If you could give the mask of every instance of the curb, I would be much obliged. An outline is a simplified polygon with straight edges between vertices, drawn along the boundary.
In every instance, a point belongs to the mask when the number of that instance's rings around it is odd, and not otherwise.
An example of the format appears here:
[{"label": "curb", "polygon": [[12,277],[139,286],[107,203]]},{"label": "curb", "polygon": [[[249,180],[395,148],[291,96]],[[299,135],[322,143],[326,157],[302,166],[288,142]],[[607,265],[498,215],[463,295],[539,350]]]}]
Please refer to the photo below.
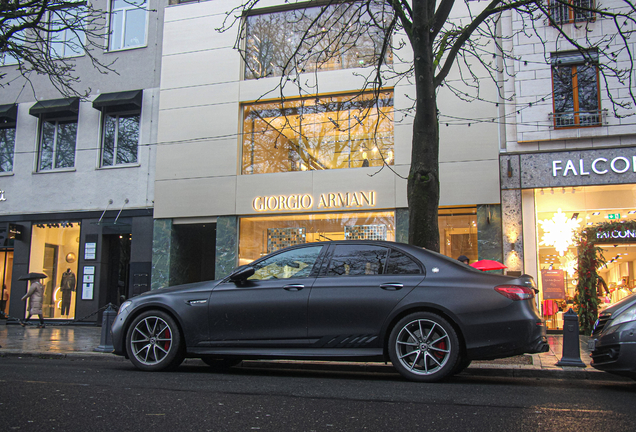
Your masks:
[{"label": "curb", "polygon": [[[627,382],[635,382],[631,379],[592,369],[567,368],[563,369],[557,367],[548,369],[533,366],[525,368],[521,367],[489,367],[483,364],[469,367],[457,376],[515,378],[531,378],[602,381]],[[297,361],[291,360],[246,360],[240,368],[247,369],[297,370],[366,373],[398,374],[391,364],[374,363]],[[24,352],[14,349],[0,350],[0,358],[8,357],[15,358],[62,359],[88,361],[98,361],[128,362],[127,358],[109,353],[93,352],[74,352],[62,353],[40,352]],[[200,365],[204,364],[197,358],[188,358],[183,363],[187,365]]]}]

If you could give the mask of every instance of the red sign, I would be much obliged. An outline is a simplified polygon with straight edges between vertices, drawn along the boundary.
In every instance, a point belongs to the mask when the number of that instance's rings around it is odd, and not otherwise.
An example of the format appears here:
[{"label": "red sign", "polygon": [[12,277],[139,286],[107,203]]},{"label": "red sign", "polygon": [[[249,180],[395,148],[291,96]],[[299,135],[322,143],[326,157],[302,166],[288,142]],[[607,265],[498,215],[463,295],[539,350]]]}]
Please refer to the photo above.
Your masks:
[{"label": "red sign", "polygon": [[545,269],[541,271],[543,295],[544,300],[554,299],[555,300],[561,300],[565,299],[565,285],[564,270],[549,270]]}]

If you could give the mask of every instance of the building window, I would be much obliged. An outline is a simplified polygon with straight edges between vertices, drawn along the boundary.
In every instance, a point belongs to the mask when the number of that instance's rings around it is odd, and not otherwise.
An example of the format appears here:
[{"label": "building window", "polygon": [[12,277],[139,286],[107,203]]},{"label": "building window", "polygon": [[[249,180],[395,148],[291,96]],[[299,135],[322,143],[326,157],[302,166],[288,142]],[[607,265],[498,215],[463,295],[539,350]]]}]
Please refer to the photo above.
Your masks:
[{"label": "building window", "polygon": [[267,254],[293,245],[331,240],[347,240],[346,231],[347,226],[381,225],[386,227],[386,240],[395,241],[395,211],[381,211],[379,212],[359,212],[321,213],[290,215],[244,217],[240,218],[239,227],[239,265],[247,264]]},{"label": "building window", "polygon": [[[382,25],[391,21],[389,12],[381,2],[343,2],[326,6],[287,10],[248,16],[245,23],[245,79],[251,79],[283,75],[298,72],[313,72],[317,70],[336,70],[374,65],[381,54],[386,29]],[[388,53],[385,61],[390,62],[392,56]],[[342,30],[346,24],[351,30]]]},{"label": "building window", "polygon": [[141,47],[146,45],[147,9],[147,0],[112,0],[111,5],[110,33],[109,50],[119,50],[129,48]]},{"label": "building window", "polygon": [[104,114],[102,146],[101,166],[108,166],[137,163],[139,136],[140,114],[108,114]]},{"label": "building window", "polygon": [[558,24],[564,24],[578,22],[593,21],[595,18],[594,11],[585,9],[594,9],[595,5],[593,0],[565,0],[562,2],[555,0],[550,0],[549,3],[550,17]]},{"label": "building window", "polygon": [[51,56],[55,58],[66,58],[84,55],[85,32],[81,30],[83,28],[82,17],[83,12],[81,8],[70,9],[62,9],[51,11],[50,18],[49,27],[51,31],[50,36],[50,48]]},{"label": "building window", "polygon": [[40,123],[41,124],[40,139],[40,145],[38,163],[38,171],[42,171],[74,167],[77,130],[77,119],[63,121],[42,119]]},{"label": "building window", "polygon": [[335,169],[389,165],[393,165],[393,91],[384,91],[379,96],[369,93],[360,95],[330,96],[243,105],[242,174],[255,174],[296,171]]},{"label": "building window", "polygon": [[0,172],[9,172],[13,171],[13,164],[15,140],[15,132],[16,130],[15,125],[0,124]]},{"label": "building window", "polygon": [[552,67],[553,95],[554,109],[554,127],[559,128],[570,127],[599,126],[603,123],[600,108],[600,97],[598,81],[598,53],[593,51],[582,53],[578,52],[557,53],[551,55]]}]

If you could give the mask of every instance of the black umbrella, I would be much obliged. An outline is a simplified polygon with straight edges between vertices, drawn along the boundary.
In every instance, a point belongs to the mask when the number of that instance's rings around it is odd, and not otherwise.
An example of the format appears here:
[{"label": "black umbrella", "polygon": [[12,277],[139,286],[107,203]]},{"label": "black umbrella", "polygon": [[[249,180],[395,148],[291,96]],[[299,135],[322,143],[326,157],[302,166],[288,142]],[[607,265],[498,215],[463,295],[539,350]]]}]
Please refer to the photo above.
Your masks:
[{"label": "black umbrella", "polygon": [[32,272],[20,277],[19,276],[18,280],[26,280],[43,279],[48,277],[46,274],[34,272]]}]

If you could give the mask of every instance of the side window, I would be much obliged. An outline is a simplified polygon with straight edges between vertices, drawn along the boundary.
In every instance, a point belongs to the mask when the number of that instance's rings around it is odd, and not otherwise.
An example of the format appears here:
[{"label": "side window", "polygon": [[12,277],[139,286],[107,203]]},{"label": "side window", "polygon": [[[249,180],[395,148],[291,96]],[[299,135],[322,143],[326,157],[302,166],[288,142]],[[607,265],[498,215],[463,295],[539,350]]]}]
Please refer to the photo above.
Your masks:
[{"label": "side window", "polygon": [[338,245],[331,260],[327,274],[329,276],[375,275],[384,273],[388,252],[387,248],[378,246],[353,244],[351,245]]},{"label": "side window", "polygon": [[420,274],[421,270],[420,266],[411,258],[403,253],[396,250],[392,249],[390,255],[387,265],[387,269],[386,274]]},{"label": "side window", "polygon": [[254,265],[255,269],[255,273],[247,280],[257,280],[284,279],[306,277],[310,275],[316,261],[321,251],[323,246],[313,246],[295,249],[278,254],[262,261]]},{"label": "side window", "polygon": [[147,0],[111,0],[109,51],[118,50],[129,48],[141,47],[146,45],[147,9]]}]

